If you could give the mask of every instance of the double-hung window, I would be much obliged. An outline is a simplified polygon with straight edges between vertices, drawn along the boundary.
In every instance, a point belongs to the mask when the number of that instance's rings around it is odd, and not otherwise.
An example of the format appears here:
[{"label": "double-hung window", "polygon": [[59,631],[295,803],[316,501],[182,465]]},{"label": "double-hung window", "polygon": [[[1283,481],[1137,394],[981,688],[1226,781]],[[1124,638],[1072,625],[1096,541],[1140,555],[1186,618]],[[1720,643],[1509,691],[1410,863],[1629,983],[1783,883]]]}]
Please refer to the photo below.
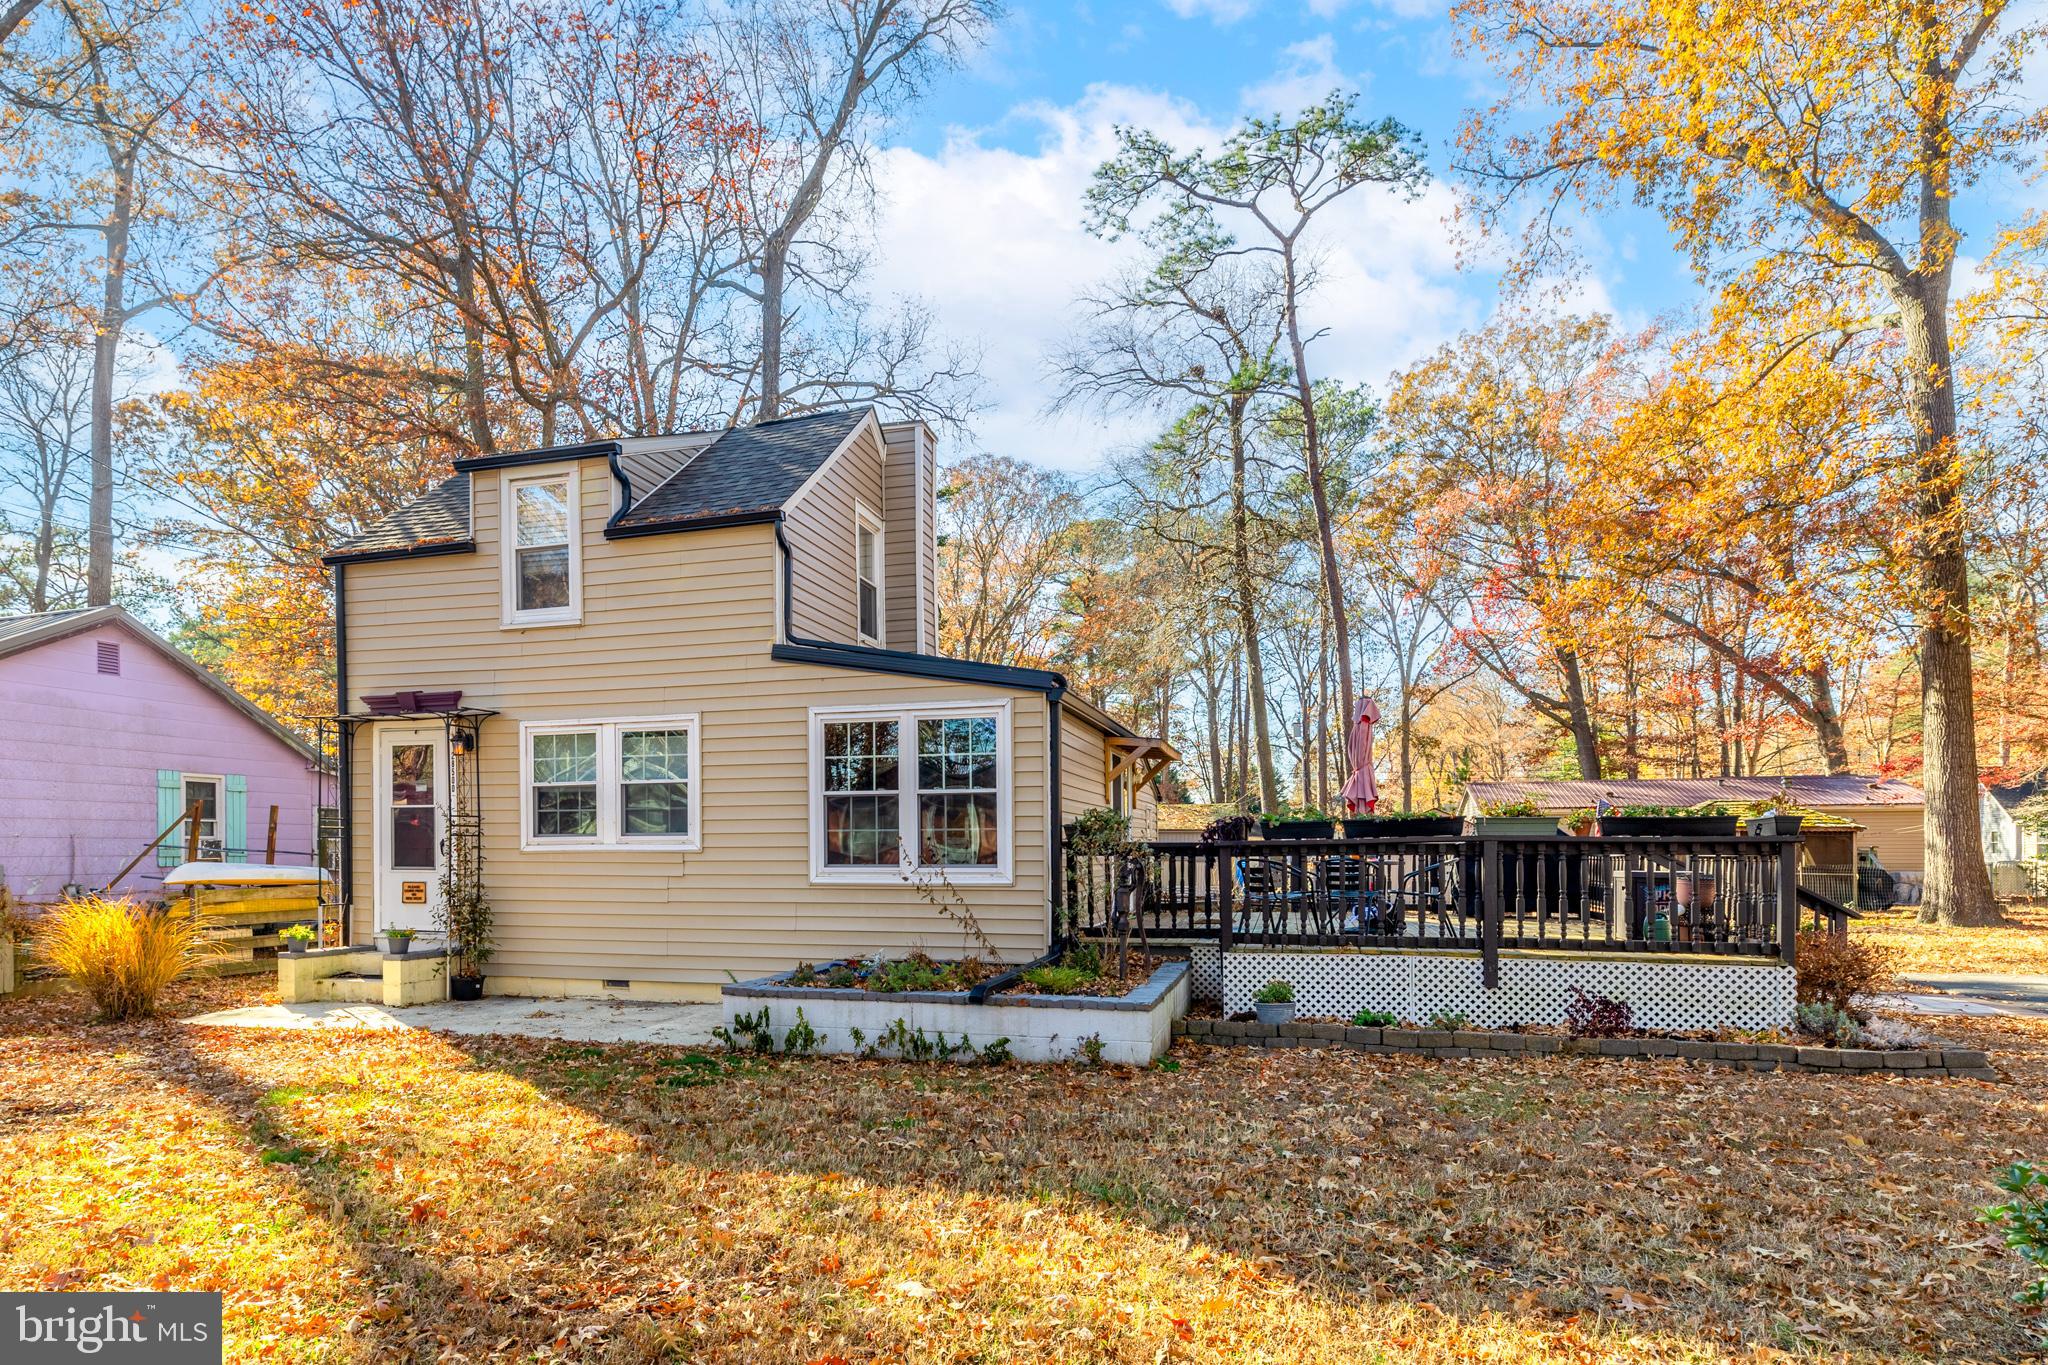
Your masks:
[{"label": "double-hung window", "polygon": [[917,871],[942,874],[950,881],[1007,883],[1011,877],[1011,712],[1007,703],[867,708],[823,708],[812,711],[812,786],[813,875],[815,880],[892,881]]},{"label": "double-hung window", "polygon": [[686,850],[701,848],[697,779],[697,717],[693,716],[584,722],[529,722],[521,725],[523,849],[635,847]]},{"label": "double-hung window", "polygon": [[517,626],[574,623],[580,619],[580,548],[577,535],[578,479],[574,469],[526,478],[508,478],[505,483],[504,625]]},{"label": "double-hung window", "polygon": [[883,634],[882,576],[883,572],[883,526],[865,507],[856,504],[855,556],[858,636],[864,644],[881,645]]}]

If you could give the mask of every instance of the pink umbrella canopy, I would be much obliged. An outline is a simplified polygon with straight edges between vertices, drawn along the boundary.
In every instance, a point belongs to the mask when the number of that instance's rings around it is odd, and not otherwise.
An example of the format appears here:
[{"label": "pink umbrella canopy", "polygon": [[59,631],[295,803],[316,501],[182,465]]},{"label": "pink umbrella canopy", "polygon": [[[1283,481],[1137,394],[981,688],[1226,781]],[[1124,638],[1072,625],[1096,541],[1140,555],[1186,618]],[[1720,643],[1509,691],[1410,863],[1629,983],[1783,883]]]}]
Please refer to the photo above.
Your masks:
[{"label": "pink umbrella canopy", "polygon": [[1351,772],[1341,791],[1347,813],[1355,814],[1368,813],[1376,809],[1378,790],[1375,775],[1372,743],[1373,729],[1383,715],[1377,703],[1370,698],[1363,698],[1357,705],[1347,743]]}]

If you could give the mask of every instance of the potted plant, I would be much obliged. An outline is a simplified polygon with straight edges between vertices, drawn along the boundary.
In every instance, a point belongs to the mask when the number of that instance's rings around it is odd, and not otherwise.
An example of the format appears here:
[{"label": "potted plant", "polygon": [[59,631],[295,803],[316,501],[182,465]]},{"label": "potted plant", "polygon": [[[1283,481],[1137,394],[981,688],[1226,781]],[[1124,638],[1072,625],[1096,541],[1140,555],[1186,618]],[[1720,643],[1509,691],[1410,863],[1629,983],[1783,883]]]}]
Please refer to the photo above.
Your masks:
[{"label": "potted plant", "polygon": [[304,924],[290,924],[279,931],[279,940],[290,955],[300,955],[306,952],[315,937],[314,929]]},{"label": "potted plant", "polygon": [[410,928],[386,928],[381,935],[384,941],[384,953],[394,956],[403,956],[408,953],[416,931]]},{"label": "potted plant", "polygon": [[494,951],[493,912],[478,879],[470,873],[467,851],[458,851],[443,879],[437,916],[449,947],[450,973],[448,980],[449,999],[459,1001],[475,1001],[483,998],[485,983],[483,967]]},{"label": "potted plant", "polygon": [[1542,815],[1534,800],[1525,800],[1483,807],[1480,814],[1467,820],[1465,831],[1469,836],[1519,838],[1557,836],[1560,831],[1556,817]]},{"label": "potted plant", "polygon": [[1750,836],[1781,837],[1797,835],[1803,823],[1803,815],[1785,813],[1771,808],[1750,817],[1745,824],[1744,832]]},{"label": "potted plant", "polygon": [[1312,807],[1293,808],[1283,807],[1262,817],[1267,838],[1279,840],[1303,840],[1330,839],[1335,836],[1336,822],[1325,813]]},{"label": "potted plant", "polygon": [[1344,818],[1341,823],[1346,838],[1424,838],[1455,836],[1463,831],[1463,819],[1436,810],[1376,812],[1369,816]]},{"label": "potted plant", "polygon": [[1295,1015],[1296,1007],[1293,988],[1288,982],[1276,980],[1268,983],[1254,994],[1254,1004],[1258,1022],[1263,1025],[1278,1025],[1291,1022]]},{"label": "potted plant", "polygon": [[1681,808],[1653,806],[1622,806],[1602,813],[1599,818],[1600,833],[1606,837],[1670,837],[1715,838],[1735,837],[1739,823],[1738,817],[1703,814]]}]

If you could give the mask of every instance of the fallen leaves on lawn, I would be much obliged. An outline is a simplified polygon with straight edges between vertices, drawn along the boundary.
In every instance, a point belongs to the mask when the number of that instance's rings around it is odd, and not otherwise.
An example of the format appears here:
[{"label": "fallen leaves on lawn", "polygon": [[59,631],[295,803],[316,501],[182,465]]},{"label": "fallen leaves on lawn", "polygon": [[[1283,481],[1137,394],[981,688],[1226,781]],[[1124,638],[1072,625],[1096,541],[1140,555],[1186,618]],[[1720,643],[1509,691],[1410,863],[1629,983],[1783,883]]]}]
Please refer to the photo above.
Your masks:
[{"label": "fallen leaves on lawn", "polygon": [[231,1360],[920,1361],[1488,1361],[2016,1359],[2040,1324],[2009,1304],[2020,1270],[1973,1217],[2010,1159],[2048,1155],[2048,1023],[1941,1021],[1944,1035],[1994,1049],[2010,1084],[1715,1072],[1669,1063],[1550,1058],[1449,1063],[1334,1053],[1182,1049],[1180,1071],[936,1067],[820,1060],[710,1064],[678,1049],[382,1033],[85,1026],[46,1000],[0,1002],[0,1283],[223,1289]]}]

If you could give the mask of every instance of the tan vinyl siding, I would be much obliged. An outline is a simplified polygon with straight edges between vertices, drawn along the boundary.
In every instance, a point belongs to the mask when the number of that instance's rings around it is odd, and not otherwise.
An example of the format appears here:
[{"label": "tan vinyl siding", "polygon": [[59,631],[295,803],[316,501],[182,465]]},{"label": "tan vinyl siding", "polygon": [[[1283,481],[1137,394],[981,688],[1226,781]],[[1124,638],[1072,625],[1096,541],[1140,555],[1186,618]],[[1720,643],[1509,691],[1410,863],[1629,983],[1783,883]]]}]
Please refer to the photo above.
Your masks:
[{"label": "tan vinyl siding", "polygon": [[1856,833],[1856,848],[1874,850],[1879,861],[1887,870],[1916,872],[1924,870],[1924,807],[1915,806],[1865,807],[1816,807],[1826,813],[1845,817],[1866,827]]},{"label": "tan vinyl siding", "polygon": [[882,429],[889,448],[889,459],[882,472],[889,487],[889,537],[887,541],[887,564],[883,570],[885,645],[918,654],[918,612],[923,609],[918,598],[918,562],[920,558],[920,538],[931,517],[921,490],[918,462],[918,422],[894,422]]},{"label": "tan vinyl siding", "polygon": [[1131,837],[1135,840],[1149,842],[1159,839],[1159,804],[1155,789],[1150,783],[1138,790],[1131,819]]},{"label": "tan vinyl siding", "polygon": [[[821,469],[814,483],[787,508],[785,532],[792,552],[792,623],[798,635],[841,643],[857,643],[857,592],[855,574],[855,511],[857,503],[884,523],[884,554],[888,553],[886,497],[883,480],[883,451],[871,422],[858,430],[847,448]],[[885,570],[884,631],[889,628]]]},{"label": "tan vinyl siding", "polygon": [[[581,625],[499,629],[499,480],[478,480],[475,554],[351,566],[347,572],[349,682],[354,695],[409,687],[462,688],[465,705],[495,709],[480,742],[485,886],[497,918],[498,949],[489,971],[501,977],[714,985],[810,960],[923,945],[940,954],[961,950],[962,931],[906,886],[810,885],[809,710],[810,706],[1011,699],[1013,731],[1013,885],[955,888],[1007,959],[1031,958],[1046,942],[1046,701],[1039,693],[772,661],[777,563],[772,527],[753,526],[608,541],[600,537],[612,487],[599,460],[582,465],[583,620]],[[520,849],[520,721],[684,715],[699,716],[696,805],[703,851]],[[354,755],[354,933],[372,933],[371,735],[364,729]]]},{"label": "tan vinyl siding", "polygon": [[1063,716],[1061,730],[1061,803],[1064,822],[1070,823],[1085,811],[1108,805],[1107,750],[1105,737],[1100,730],[1070,712]]}]

